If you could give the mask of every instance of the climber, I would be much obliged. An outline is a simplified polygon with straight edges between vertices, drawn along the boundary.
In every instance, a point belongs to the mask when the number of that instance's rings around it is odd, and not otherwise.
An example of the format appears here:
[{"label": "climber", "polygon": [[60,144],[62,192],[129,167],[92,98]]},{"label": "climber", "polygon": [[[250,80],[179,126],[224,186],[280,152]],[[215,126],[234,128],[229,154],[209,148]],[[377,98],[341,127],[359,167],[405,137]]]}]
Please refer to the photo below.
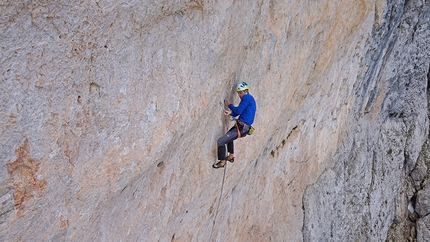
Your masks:
[{"label": "climber", "polygon": [[[232,163],[234,162],[234,148],[233,141],[238,138],[245,137],[254,121],[256,110],[256,102],[253,96],[249,92],[249,86],[246,82],[241,82],[237,84],[236,89],[237,93],[241,100],[238,106],[236,107],[227,100],[224,101],[225,104],[230,110],[225,111],[224,115],[230,115],[236,120],[236,124],[224,135],[218,139],[217,143],[218,147],[218,162],[212,165],[213,168],[220,168],[224,167],[227,160]],[[226,156],[226,143],[227,145],[227,150],[230,155]]]}]

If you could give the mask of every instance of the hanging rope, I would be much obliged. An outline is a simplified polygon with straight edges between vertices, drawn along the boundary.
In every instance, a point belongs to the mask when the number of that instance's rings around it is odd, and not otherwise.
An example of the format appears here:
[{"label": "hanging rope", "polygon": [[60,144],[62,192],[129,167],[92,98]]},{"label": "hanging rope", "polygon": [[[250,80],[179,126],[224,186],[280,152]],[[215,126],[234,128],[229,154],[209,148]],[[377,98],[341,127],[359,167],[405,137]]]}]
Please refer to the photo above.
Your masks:
[{"label": "hanging rope", "polygon": [[[215,215],[213,222],[211,233],[209,241],[210,242],[212,241],[212,237],[216,221],[219,210],[220,204],[222,197],[224,185],[226,172],[227,170],[227,162],[228,164],[227,160],[224,167],[224,170],[223,175],[221,188],[220,195],[218,201],[218,203]],[[227,132],[228,128],[228,115],[225,115],[225,125],[224,123],[225,128],[225,132]],[[221,105],[224,111],[226,111],[223,104],[221,102]]]},{"label": "hanging rope", "polygon": [[211,233],[209,241],[210,242],[212,241],[212,237],[216,221],[219,210],[220,204],[222,197],[224,185],[226,172],[227,168],[227,163],[228,163],[227,161],[224,167],[224,171],[223,176],[221,189],[220,196],[218,200],[218,203],[215,215],[213,222]]}]

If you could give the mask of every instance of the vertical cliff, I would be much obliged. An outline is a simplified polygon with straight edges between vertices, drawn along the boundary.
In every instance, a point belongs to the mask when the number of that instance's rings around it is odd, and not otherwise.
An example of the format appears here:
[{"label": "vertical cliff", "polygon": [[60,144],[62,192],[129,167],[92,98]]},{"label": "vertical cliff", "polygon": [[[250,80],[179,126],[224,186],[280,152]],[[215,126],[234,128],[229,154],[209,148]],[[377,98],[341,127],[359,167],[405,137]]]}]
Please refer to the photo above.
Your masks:
[{"label": "vertical cliff", "polygon": [[[426,240],[429,236],[429,186],[428,110],[430,5],[428,1],[295,1],[264,0],[250,1],[159,0],[133,1],[96,0],[58,1],[3,1],[0,5],[0,101],[0,200],[0,240],[99,241],[383,241],[387,238]],[[232,87],[239,81],[247,81],[257,102],[256,134],[236,141],[236,162],[227,166],[220,200],[224,171],[210,168],[216,157],[216,140],[233,122],[225,123],[220,103],[226,98],[240,102]]]},{"label": "vertical cliff", "polygon": [[[388,3],[381,25],[375,24],[371,36],[368,40],[366,55],[363,59],[355,88],[354,105],[348,118],[343,141],[333,159],[334,163],[319,178],[317,182],[308,187],[303,199],[305,215],[304,241],[385,241],[388,229],[390,232],[389,241],[415,241],[418,232],[418,241],[426,241],[430,238],[426,220],[428,220],[428,174],[427,166],[429,161],[427,144],[428,134],[428,91],[429,75],[430,5],[424,2],[414,1],[393,1]],[[427,201],[420,204],[416,202],[417,195]],[[415,207],[426,207],[420,212],[416,213]]]}]

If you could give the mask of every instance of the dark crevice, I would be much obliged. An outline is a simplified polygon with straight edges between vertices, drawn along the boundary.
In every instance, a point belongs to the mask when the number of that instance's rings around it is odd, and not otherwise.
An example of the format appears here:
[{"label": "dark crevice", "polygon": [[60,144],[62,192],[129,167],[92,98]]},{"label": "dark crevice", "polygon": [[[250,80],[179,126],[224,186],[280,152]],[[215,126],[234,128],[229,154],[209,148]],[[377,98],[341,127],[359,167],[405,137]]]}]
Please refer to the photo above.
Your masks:
[{"label": "dark crevice", "polygon": [[416,191],[415,194],[411,197],[410,202],[411,205],[414,209],[416,207],[416,203],[417,193]]}]

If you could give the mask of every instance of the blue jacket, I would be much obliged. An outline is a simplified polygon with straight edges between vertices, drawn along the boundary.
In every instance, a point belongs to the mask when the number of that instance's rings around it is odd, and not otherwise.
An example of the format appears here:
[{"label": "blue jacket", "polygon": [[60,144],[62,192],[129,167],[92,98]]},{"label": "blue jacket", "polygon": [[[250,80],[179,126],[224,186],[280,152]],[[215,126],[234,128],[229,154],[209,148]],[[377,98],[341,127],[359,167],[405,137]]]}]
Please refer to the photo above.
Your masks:
[{"label": "blue jacket", "polygon": [[232,112],[231,116],[235,117],[239,115],[240,115],[239,120],[240,121],[244,122],[249,125],[252,125],[254,121],[256,110],[256,102],[254,98],[251,94],[247,93],[249,94],[244,95],[241,100],[238,106],[236,108],[233,104],[229,104],[228,106]]}]

